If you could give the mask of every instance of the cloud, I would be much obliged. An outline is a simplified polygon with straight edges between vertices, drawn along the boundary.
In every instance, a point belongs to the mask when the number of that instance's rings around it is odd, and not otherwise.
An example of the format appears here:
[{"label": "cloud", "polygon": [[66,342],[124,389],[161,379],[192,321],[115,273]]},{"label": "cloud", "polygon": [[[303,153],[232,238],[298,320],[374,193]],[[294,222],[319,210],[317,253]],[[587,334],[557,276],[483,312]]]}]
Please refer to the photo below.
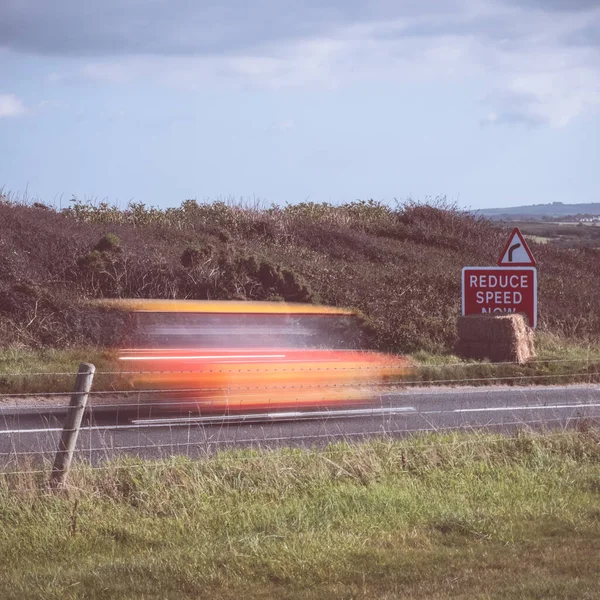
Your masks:
[{"label": "cloud", "polygon": [[515,124],[564,126],[579,116],[598,109],[600,100],[600,7],[597,0],[422,0],[418,2],[399,2],[395,0],[278,0],[230,0],[219,3],[197,2],[190,0],[107,0],[103,3],[79,0],[63,0],[51,4],[33,0],[5,0],[0,6],[0,40],[13,51],[87,58],[84,66],[65,73],[56,69],[47,78],[56,83],[91,80],[114,85],[130,82],[152,83],[190,90],[231,88],[238,89],[332,88],[355,83],[383,82],[472,84],[481,88],[483,114],[496,115],[482,120],[491,125]]},{"label": "cloud", "polygon": [[584,11],[594,9],[598,7],[598,0],[509,0],[509,2],[513,4],[530,6],[541,10],[550,11],[563,11],[567,12],[580,11]]},{"label": "cloud", "polygon": [[[41,0],[3,0],[0,4],[0,38],[5,46],[19,51],[49,55],[76,56],[101,56],[129,54],[192,55],[207,53],[237,52],[259,43],[305,36],[319,35],[331,28],[369,18],[375,12],[370,3],[359,0],[342,0],[327,3],[320,0],[228,0],[221,2],[198,2],[194,0],[105,0],[98,2],[91,0],[56,0],[52,2]],[[386,1],[374,3],[381,4],[380,10],[388,11]]]},{"label": "cloud", "polygon": [[271,129],[283,133],[287,133],[292,131],[296,129],[296,122],[292,119],[284,119],[275,122],[271,125]]},{"label": "cloud", "polygon": [[3,0],[0,4],[0,46],[21,52],[70,57],[100,57],[134,55],[191,56],[244,52],[259,45],[287,40],[324,37],[342,28],[378,21],[382,23],[404,20],[414,35],[421,30],[424,35],[477,33],[483,36],[494,35],[495,30],[502,29],[506,33],[519,24],[505,18],[525,5],[530,11],[543,12],[555,17],[592,11],[598,8],[598,0],[409,0],[224,0],[220,2],[199,2],[193,0],[56,0],[49,2],[42,0]]},{"label": "cloud", "polygon": [[525,113],[517,111],[506,110],[506,111],[499,114],[495,112],[491,112],[479,121],[482,126],[501,125],[523,126],[529,129],[543,125],[544,121],[540,118],[534,115],[529,115]]},{"label": "cloud", "polygon": [[0,94],[0,118],[16,117],[24,115],[27,113],[26,107],[20,99],[14,95],[10,94]]}]

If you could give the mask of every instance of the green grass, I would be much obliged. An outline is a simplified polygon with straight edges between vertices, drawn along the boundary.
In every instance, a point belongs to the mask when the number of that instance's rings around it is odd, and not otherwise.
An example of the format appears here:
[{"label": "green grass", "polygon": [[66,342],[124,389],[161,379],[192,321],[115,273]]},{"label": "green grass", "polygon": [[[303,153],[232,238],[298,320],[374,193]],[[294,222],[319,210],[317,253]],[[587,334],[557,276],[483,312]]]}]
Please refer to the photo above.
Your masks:
[{"label": "green grass", "polygon": [[424,352],[414,353],[413,358],[419,367],[413,374],[413,379],[429,384],[436,381],[445,384],[462,383],[466,385],[487,385],[491,384],[524,385],[536,384],[543,385],[598,382],[600,378],[600,345],[571,340],[545,332],[537,332],[536,337],[536,358],[528,364],[523,365],[467,360],[448,354],[435,354]]},{"label": "green grass", "polygon": [[287,598],[291,599],[378,598],[598,598],[600,580],[600,430],[587,430],[544,434],[523,433],[511,438],[494,435],[429,435],[401,441],[375,441],[358,445],[337,444],[323,450],[234,451],[195,461],[181,457],[163,462],[113,461],[98,471],[81,464],[71,474],[71,488],[58,494],[44,491],[44,475],[0,475],[0,587],[2,600],[125,598]]},{"label": "green grass", "polygon": [[[81,362],[90,362],[96,366],[97,371],[112,372],[118,369],[115,352],[110,350],[99,348],[78,348],[60,349],[46,348],[38,349],[23,347],[0,348],[0,393],[40,393],[47,392],[51,393],[62,392],[69,393],[73,390],[78,367]],[[95,389],[108,389],[117,382],[116,377],[100,375],[95,377]]]}]

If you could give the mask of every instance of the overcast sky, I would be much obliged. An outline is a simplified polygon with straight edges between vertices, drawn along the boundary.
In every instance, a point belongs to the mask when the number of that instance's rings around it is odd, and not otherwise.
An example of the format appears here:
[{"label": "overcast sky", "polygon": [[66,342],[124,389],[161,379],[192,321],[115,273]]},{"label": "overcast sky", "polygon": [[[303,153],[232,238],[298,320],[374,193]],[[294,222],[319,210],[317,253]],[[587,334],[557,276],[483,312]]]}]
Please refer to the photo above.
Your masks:
[{"label": "overcast sky", "polygon": [[177,205],[186,198],[258,197],[267,203],[341,201],[369,198],[387,201],[445,196],[470,208],[551,202],[600,202],[600,0],[102,0],[0,0],[0,186],[48,201],[66,204],[73,195],[126,203],[131,199],[159,206]]}]

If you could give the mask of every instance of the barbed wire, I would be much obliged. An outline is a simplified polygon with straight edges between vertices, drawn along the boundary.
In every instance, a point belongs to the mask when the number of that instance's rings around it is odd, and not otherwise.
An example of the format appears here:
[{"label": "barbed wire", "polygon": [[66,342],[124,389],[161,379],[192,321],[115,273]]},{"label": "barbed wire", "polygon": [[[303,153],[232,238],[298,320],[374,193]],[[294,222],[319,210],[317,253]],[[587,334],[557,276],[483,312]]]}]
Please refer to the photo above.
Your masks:
[{"label": "barbed wire", "polygon": [[[438,440],[429,444],[420,444],[407,450],[420,450],[428,448],[446,447],[450,446],[454,447],[479,443],[509,443],[518,439],[518,436],[505,436],[498,438],[486,438],[489,428],[516,427],[526,427],[548,422],[538,419],[534,419],[485,424],[476,426],[468,425],[452,426],[437,430],[426,428],[413,429],[381,430],[358,432],[324,434],[308,434],[299,441],[321,439],[342,443],[347,439],[366,438],[366,442],[388,441],[401,443],[409,438],[400,438],[397,434],[436,434],[448,432],[456,433],[461,432],[476,434],[473,440]],[[124,447],[102,447],[91,451],[103,452],[141,449],[180,448],[196,447],[201,449],[213,446],[229,446],[234,447],[251,444],[251,449],[255,451],[270,452],[281,449],[281,446],[264,445],[289,441],[289,437],[276,436],[260,439],[251,438],[221,441],[167,443],[153,446],[139,445]],[[95,471],[104,471],[125,468],[139,469],[164,467],[165,457],[140,464],[130,463],[126,465],[112,464],[85,464]],[[48,468],[22,470],[0,471],[0,482],[14,475],[48,475]],[[220,456],[216,461],[246,462],[264,460],[265,453],[254,456]],[[349,453],[349,448],[329,447],[325,450],[314,446],[300,448],[308,453]],[[203,456],[196,456],[193,458],[204,458],[209,460],[216,455],[207,450]],[[90,448],[77,448],[77,454],[90,454]],[[600,419],[596,419],[595,423],[600,425]],[[32,454],[24,453],[23,458]],[[299,449],[297,444],[294,449]]]},{"label": "barbed wire", "polygon": [[[584,420],[600,421],[600,415],[595,414],[600,402],[564,401],[561,405],[533,403],[516,406],[478,406],[458,409],[451,406],[465,402],[463,389],[460,397],[445,397],[451,408],[413,407],[386,404],[382,396],[394,392],[410,400],[418,387],[442,386],[471,387],[469,391],[486,393],[486,389],[472,384],[512,382],[534,383],[541,380],[553,382],[578,380],[580,384],[596,384],[600,374],[596,371],[553,373],[524,373],[502,376],[465,377],[416,379],[394,375],[383,381],[361,380],[359,376],[343,381],[302,382],[302,376],[342,372],[359,374],[385,370],[391,367],[369,366],[295,368],[285,364],[280,368],[147,371],[104,371],[94,375],[139,376],[147,387],[91,390],[86,411],[91,423],[77,429],[90,441],[74,449],[74,456],[97,460],[134,452],[150,455],[165,452],[177,453],[182,449],[209,454],[216,449],[248,446],[255,447],[281,445],[304,446],[311,443],[376,438],[389,438],[435,431],[454,432],[564,423],[570,424]],[[14,400],[14,405],[0,403],[0,417],[4,414],[6,428],[0,431],[0,437],[11,446],[6,452],[0,452],[5,468],[13,462],[49,457],[57,448],[44,449],[39,439],[46,437],[46,443],[54,446],[59,433],[73,430],[51,426],[49,419],[41,428],[8,429],[9,419],[19,418],[21,413],[8,411],[23,410],[39,412],[67,409],[67,404],[57,404],[56,398],[67,398],[75,392],[65,390],[58,392],[29,391],[0,394],[0,400]],[[244,385],[220,385],[209,387],[160,387],[160,381],[153,387],[142,380],[146,376],[155,376],[191,374],[198,380],[216,375],[247,375],[253,372],[265,378],[275,374],[291,378],[293,382]],[[445,363],[403,367],[406,374],[441,368],[518,366],[514,363]],[[182,412],[187,407],[193,409],[186,417],[149,419],[140,417],[140,411],[166,409]],[[344,430],[339,421],[369,419],[371,424],[360,431]],[[43,372],[34,374],[18,372],[0,375],[4,377],[63,376],[76,377],[76,373]],[[507,414],[496,420],[467,417],[468,413],[503,411]],[[553,361],[537,360],[536,365],[553,363],[599,365],[587,359],[567,359]],[[530,411],[532,416],[537,411],[556,411],[543,417],[514,420],[516,411]],[[18,399],[39,396],[56,400],[45,404],[21,404]],[[114,424],[99,424],[94,420],[110,411],[118,417]],[[118,421],[120,411],[126,412],[137,409],[138,423],[127,414],[127,424]],[[37,436],[30,448],[23,449],[22,438],[31,435]],[[261,421],[267,411],[276,411],[283,418]],[[338,409],[360,407],[355,415],[343,414]],[[428,427],[413,427],[414,419],[421,419]],[[307,422],[318,423],[322,431],[307,428]],[[385,421],[374,431],[372,418]],[[324,409],[318,417],[305,417],[316,410]],[[348,398],[339,397],[345,389],[353,391]],[[116,435],[123,435],[122,445],[114,444]],[[43,471],[15,471],[23,474],[48,473]],[[138,444],[131,444],[130,435],[138,435]],[[288,434],[273,435],[276,426]],[[338,398],[326,397],[329,392],[337,392]],[[171,441],[164,440],[164,433],[171,434]],[[578,414],[557,414],[569,410]],[[184,443],[179,436],[187,434],[187,439]],[[221,435],[225,429],[233,434]],[[100,443],[92,438],[100,435]],[[289,394],[284,400],[279,394]],[[111,440],[104,444],[105,435]],[[245,414],[254,408],[258,411]]]},{"label": "barbed wire", "polygon": [[[104,390],[93,390],[89,392],[89,396],[112,395],[143,394],[179,393],[202,392],[263,390],[279,390],[325,388],[340,388],[361,386],[370,387],[401,387],[407,385],[450,384],[481,382],[492,381],[492,382],[522,380],[571,378],[578,377],[592,377],[600,376],[600,372],[566,372],[568,373],[540,374],[525,374],[497,377],[457,378],[441,379],[414,380],[374,381],[356,381],[345,383],[330,383],[287,385],[279,386],[273,385],[210,387],[176,388],[139,388]],[[36,391],[0,393],[0,399],[4,398],[38,396],[50,397],[55,396],[69,396],[73,391],[52,392]]]},{"label": "barbed wire", "polygon": [[[250,400],[253,396],[246,395],[241,397],[225,396],[220,399],[193,399],[159,400],[148,402],[143,402],[139,400],[135,402],[120,402],[116,404],[88,404],[86,410],[91,414],[95,412],[104,413],[109,411],[117,413],[121,410],[143,408],[170,408],[183,411],[186,407],[196,410],[206,409],[214,406],[221,407],[223,400],[229,400],[229,410],[242,406],[244,402]],[[295,402],[291,401],[284,406],[278,398],[265,398],[259,407],[267,409],[270,404],[282,410],[299,410],[309,406],[320,409],[326,409],[328,405],[319,405],[317,401],[312,400],[310,404],[302,403],[298,397]],[[26,411],[42,410],[67,409],[69,404],[58,405],[38,404],[29,404],[25,405],[5,405],[4,408],[19,409]],[[319,400],[323,402],[333,402],[337,405],[351,407],[355,404],[359,406],[375,406],[375,399],[382,403],[382,398],[360,400],[332,400],[325,397]],[[445,392],[435,395],[444,398],[447,403],[463,402],[463,398],[457,398]],[[485,393],[484,388],[473,388],[469,393]],[[19,412],[4,414],[5,419],[13,414],[19,415]],[[511,387],[500,391],[510,393]],[[424,390],[417,395],[429,395]],[[330,408],[332,415],[335,414],[336,408]],[[414,395],[405,395],[407,399],[414,398]],[[531,405],[542,409],[544,405]],[[0,410],[0,418],[4,412]],[[233,410],[230,414],[237,414]],[[224,410],[228,410],[226,406]]]},{"label": "barbed wire", "polygon": [[[176,447],[222,445],[232,445],[251,442],[258,443],[265,441],[301,441],[305,439],[328,439],[332,437],[365,435],[366,436],[405,433],[407,434],[453,430],[467,430],[471,427],[478,428],[495,427],[505,425],[547,423],[553,421],[568,421],[588,419],[600,421],[600,412],[597,416],[584,415],[556,417],[552,419],[541,418],[524,420],[492,422],[476,425],[468,424],[423,428],[405,428],[388,429],[384,427],[375,431],[367,430],[359,432],[352,432],[308,434],[296,438],[292,435],[288,436],[238,439],[223,439],[205,438],[197,441],[153,443],[149,443],[141,445],[111,446],[104,445],[95,447],[91,446],[77,448],[74,452],[79,454],[138,449],[149,450],[166,447]],[[182,431],[193,429],[204,431],[217,429],[225,424],[217,422],[206,424],[192,421],[185,423],[180,422],[118,425],[89,426],[81,427],[80,431],[89,433],[98,432],[141,432],[145,430],[174,429]],[[12,435],[16,433],[26,435],[41,433],[60,433],[64,431],[73,431],[60,427],[50,427],[31,430],[5,431],[0,430],[0,434]],[[54,452],[55,448],[48,450],[36,450],[0,452],[0,457],[47,455]],[[424,412],[414,412],[398,413],[390,416],[419,417],[433,415],[456,414],[451,411],[428,411]],[[600,404],[581,404],[574,406],[533,406],[518,409],[534,411],[541,408],[549,409],[580,408],[598,407]],[[344,420],[369,418],[369,414],[352,417],[345,417]],[[236,423],[238,427],[247,427],[258,424]],[[258,423],[259,426],[272,426],[271,423]],[[291,422],[279,423],[280,426],[290,425]],[[337,420],[333,414],[330,420]],[[511,408],[506,409],[509,413]]]},{"label": "barbed wire", "polygon": [[[600,364],[600,356],[571,359],[533,359],[524,364],[514,362],[462,362],[432,363],[397,365],[402,369],[419,369],[423,370],[432,368],[461,367],[467,368],[478,367],[494,368],[510,366],[525,368],[529,365],[549,364],[596,363]],[[222,369],[218,370],[212,369],[187,369],[185,370],[159,370],[137,371],[96,371],[95,376],[143,375],[148,374],[175,374],[198,373],[222,373],[231,372],[233,369]],[[39,376],[55,376],[76,377],[76,372],[53,371],[45,372],[37,372],[18,371],[14,372],[0,372],[0,377]],[[355,370],[367,371],[372,370],[381,370],[381,366],[365,367],[328,367],[322,368],[316,367],[306,368],[291,368],[285,367],[286,372],[336,371]],[[234,372],[252,373],[253,372],[261,373],[280,372],[276,369],[241,369]],[[281,363],[285,365],[290,363]]]}]

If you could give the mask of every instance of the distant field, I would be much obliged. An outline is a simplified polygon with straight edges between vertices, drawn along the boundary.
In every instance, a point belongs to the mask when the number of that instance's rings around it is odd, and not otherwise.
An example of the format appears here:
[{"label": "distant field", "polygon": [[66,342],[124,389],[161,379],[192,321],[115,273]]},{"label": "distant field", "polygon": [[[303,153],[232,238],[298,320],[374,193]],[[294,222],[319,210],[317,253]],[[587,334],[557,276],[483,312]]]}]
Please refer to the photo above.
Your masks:
[{"label": "distant field", "polygon": [[527,234],[526,233],[526,238],[530,241],[532,241],[536,243],[543,244],[549,243],[553,241],[553,238],[549,237],[545,237]]},{"label": "distant field", "polygon": [[600,248],[600,225],[592,223],[554,222],[542,222],[518,221],[513,224],[519,227],[529,240],[539,243],[549,244],[559,248],[569,249],[582,248],[587,248],[596,249]]}]

